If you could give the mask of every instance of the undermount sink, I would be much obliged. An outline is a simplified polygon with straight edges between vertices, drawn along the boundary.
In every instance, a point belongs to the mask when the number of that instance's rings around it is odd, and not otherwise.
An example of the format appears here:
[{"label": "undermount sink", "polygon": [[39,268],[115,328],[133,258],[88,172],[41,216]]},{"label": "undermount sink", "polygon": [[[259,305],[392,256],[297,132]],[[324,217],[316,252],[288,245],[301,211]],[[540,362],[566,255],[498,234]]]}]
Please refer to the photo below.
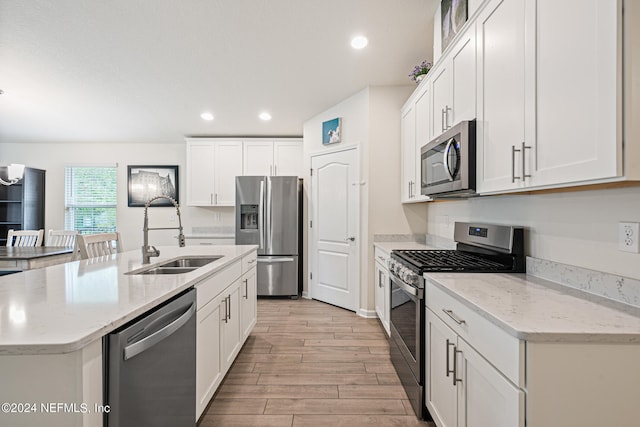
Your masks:
[{"label": "undermount sink", "polygon": [[135,274],[149,275],[160,274],[181,274],[190,272],[196,269],[198,267],[166,267],[160,266],[154,268],[136,273]]},{"label": "undermount sink", "polygon": [[143,269],[138,269],[125,274],[138,275],[155,275],[178,274],[188,273],[217,260],[224,256],[184,256],[148,267]]},{"label": "undermount sink", "polygon": [[201,257],[191,256],[189,257],[183,257],[167,262],[163,263],[158,266],[163,267],[172,267],[195,268],[201,267],[219,259],[223,256]]}]

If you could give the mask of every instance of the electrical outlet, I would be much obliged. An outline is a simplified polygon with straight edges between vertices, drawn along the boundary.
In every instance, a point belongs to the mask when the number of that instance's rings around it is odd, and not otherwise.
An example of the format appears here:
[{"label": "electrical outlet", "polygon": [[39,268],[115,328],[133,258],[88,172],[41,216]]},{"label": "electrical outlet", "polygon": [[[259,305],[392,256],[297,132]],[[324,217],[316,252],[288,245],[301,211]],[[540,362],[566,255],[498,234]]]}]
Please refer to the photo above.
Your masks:
[{"label": "electrical outlet", "polygon": [[640,223],[634,222],[619,222],[618,247],[620,251],[630,252],[635,253],[640,253]]}]

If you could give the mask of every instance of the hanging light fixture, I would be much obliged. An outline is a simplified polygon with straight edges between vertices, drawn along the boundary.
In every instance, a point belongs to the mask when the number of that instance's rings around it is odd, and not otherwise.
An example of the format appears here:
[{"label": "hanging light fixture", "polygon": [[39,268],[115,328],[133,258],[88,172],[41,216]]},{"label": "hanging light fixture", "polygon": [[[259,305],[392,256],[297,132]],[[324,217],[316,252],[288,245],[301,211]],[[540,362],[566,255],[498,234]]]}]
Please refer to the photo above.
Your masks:
[{"label": "hanging light fixture", "polygon": [[16,183],[22,179],[24,174],[25,165],[21,164],[11,164],[6,167],[7,171],[7,181],[6,181],[0,177],[0,183],[3,185],[8,186],[12,185]]}]

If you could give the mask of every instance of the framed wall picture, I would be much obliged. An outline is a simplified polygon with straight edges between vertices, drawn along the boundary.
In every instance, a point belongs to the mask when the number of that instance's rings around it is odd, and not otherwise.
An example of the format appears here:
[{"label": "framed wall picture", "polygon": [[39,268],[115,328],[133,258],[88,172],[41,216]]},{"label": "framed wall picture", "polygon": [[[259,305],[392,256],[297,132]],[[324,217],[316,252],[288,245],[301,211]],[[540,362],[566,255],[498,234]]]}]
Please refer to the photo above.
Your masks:
[{"label": "framed wall picture", "polygon": [[442,0],[441,5],[441,41],[442,51],[444,51],[468,19],[468,0]]},{"label": "framed wall picture", "polygon": [[[128,165],[128,207],[144,207],[147,202],[154,197],[159,195],[168,196],[174,199],[179,203],[178,165],[164,165],[160,166],[150,165]],[[153,202],[150,206],[174,206],[168,199],[160,199]]]},{"label": "framed wall picture", "polygon": [[337,143],[341,142],[341,118],[336,118],[322,123],[322,144],[325,145],[330,144]]}]

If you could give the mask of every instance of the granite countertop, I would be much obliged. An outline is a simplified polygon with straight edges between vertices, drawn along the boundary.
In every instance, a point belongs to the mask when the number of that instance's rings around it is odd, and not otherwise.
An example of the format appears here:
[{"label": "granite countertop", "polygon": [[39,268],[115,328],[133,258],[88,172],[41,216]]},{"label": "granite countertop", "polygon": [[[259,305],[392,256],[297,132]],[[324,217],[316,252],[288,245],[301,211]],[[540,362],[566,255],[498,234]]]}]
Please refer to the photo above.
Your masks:
[{"label": "granite countertop", "polygon": [[222,255],[222,258],[188,273],[175,275],[128,275],[124,273],[143,267],[139,250],[103,257],[71,262],[0,277],[0,355],[23,354],[51,354],[72,352],[105,335],[239,259],[258,247],[254,245],[236,246],[225,246],[159,247],[161,255],[152,259],[151,265],[187,255]]},{"label": "granite countertop", "polygon": [[473,310],[516,337],[527,341],[550,342],[601,342],[640,343],[640,310],[634,307],[602,299],[527,274],[425,273],[425,278]]}]

